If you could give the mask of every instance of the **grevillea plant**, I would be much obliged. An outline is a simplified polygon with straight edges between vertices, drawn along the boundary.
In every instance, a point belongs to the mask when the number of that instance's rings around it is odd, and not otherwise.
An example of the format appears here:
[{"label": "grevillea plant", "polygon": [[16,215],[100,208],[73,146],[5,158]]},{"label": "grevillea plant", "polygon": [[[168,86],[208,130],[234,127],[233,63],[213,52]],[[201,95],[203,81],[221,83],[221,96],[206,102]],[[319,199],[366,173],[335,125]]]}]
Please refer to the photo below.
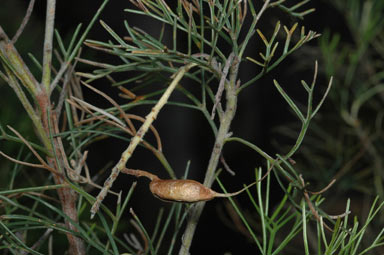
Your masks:
[{"label": "grevillea plant", "polygon": [[[290,244],[299,237],[306,254],[365,254],[383,243],[383,231],[368,245],[363,246],[361,241],[368,226],[384,205],[375,200],[364,224],[360,228],[357,220],[351,229],[348,221],[349,203],[340,215],[332,216],[321,210],[322,195],[336,180],[330,179],[327,186],[318,192],[311,191],[305,181],[305,174],[296,169],[292,157],[299,150],[311,122],[322,106],[331,88],[332,78],[324,85],[321,99],[314,99],[319,64],[314,63],[313,79],[309,82],[301,81],[301,88],[307,96],[307,105],[299,105],[275,79],[271,82],[293,113],[297,116],[300,127],[293,145],[282,154],[270,155],[261,148],[231,132],[231,126],[238,111],[238,104],[247,89],[284,62],[286,58],[305,44],[319,36],[316,32],[307,30],[296,23],[289,27],[277,21],[272,31],[263,31],[260,21],[267,12],[277,8],[284,15],[301,19],[315,10],[305,7],[310,0],[305,0],[292,5],[283,0],[254,1],[250,0],[180,0],[170,3],[163,0],[131,0],[132,8],[124,10],[130,15],[143,16],[161,24],[160,34],[153,35],[125,21],[126,36],[120,35],[100,19],[100,24],[110,35],[111,41],[85,40],[89,31],[108,1],[104,0],[85,30],[78,26],[68,44],[64,43],[59,32],[54,30],[56,0],[47,0],[47,8],[43,60],[30,56],[39,71],[32,72],[14,46],[27,23],[34,4],[31,0],[24,21],[14,37],[10,38],[0,25],[0,76],[14,92],[30,118],[38,142],[32,142],[11,126],[1,126],[1,140],[18,143],[30,152],[10,156],[1,149],[0,154],[15,165],[10,175],[9,186],[0,191],[0,211],[1,249],[10,254],[51,254],[65,250],[70,254],[189,254],[198,223],[206,202],[218,196],[230,202],[255,246],[253,253],[268,254],[280,254],[290,249]],[[167,118],[160,113],[166,104],[179,107],[180,112],[190,108],[201,114],[210,126],[214,140],[203,183],[187,179],[189,164],[183,177],[177,176],[162,149],[165,144],[156,128],[156,118]],[[220,164],[231,173],[224,160],[223,149],[227,143],[239,143],[265,159],[265,165],[255,167],[254,176],[241,191],[231,193],[225,191],[231,184],[220,181]],[[113,183],[121,173],[150,178],[149,190],[157,197],[171,203],[168,210],[158,209],[156,226],[142,222],[131,206],[129,214],[125,214],[131,197],[141,195],[135,191],[136,181],[131,185],[127,195],[114,191]],[[103,172],[109,175],[101,186],[101,175],[94,169],[89,170],[87,160],[89,146],[97,141],[101,142],[108,137],[116,137],[127,145],[116,162],[103,168]],[[131,170],[130,161],[138,145],[152,153],[169,177],[162,179],[146,170]],[[116,56],[120,63],[111,64],[82,57],[80,49],[82,45],[105,54]],[[15,181],[23,178],[19,173],[29,170],[47,169],[45,177],[16,188]],[[117,103],[115,98],[94,87],[92,83],[97,80],[111,83],[112,88],[120,90],[124,103]],[[248,216],[232,197],[242,192],[247,193],[252,214]],[[271,181],[273,177],[284,197],[273,207],[270,202]],[[93,93],[111,105],[104,109],[83,98],[83,90]],[[248,64],[254,69],[254,76],[246,80],[240,80],[239,72]],[[253,41],[261,42],[257,57],[248,55],[248,50]],[[146,116],[131,113],[133,108],[152,105]],[[76,71],[79,62],[95,67],[93,73]],[[107,205],[104,200],[107,195],[116,196],[117,206]],[[215,192],[210,188],[216,180],[225,193]],[[188,101],[175,101],[171,95],[176,92],[184,96]],[[64,233],[69,241],[63,245],[58,236]],[[129,73],[129,79],[119,80],[119,73]],[[183,85],[188,81],[194,84],[193,90]],[[317,230],[315,235],[308,235],[310,228]],[[155,139],[146,139],[147,133],[151,133]],[[54,55],[58,66],[52,64]],[[94,198],[92,190],[99,194]]]},{"label": "grevillea plant", "polygon": [[[116,41],[107,43],[90,40],[85,41],[88,47],[119,56],[123,61],[121,65],[114,65],[86,60],[81,61],[100,68],[92,74],[77,73],[87,79],[86,84],[101,78],[106,78],[112,81],[112,85],[121,86],[129,82],[138,81],[149,87],[154,81],[146,77],[153,77],[160,71],[173,74],[170,84],[164,92],[159,91],[162,95],[149,114],[140,129],[136,132],[127,149],[123,152],[120,160],[112,169],[111,173],[91,210],[91,218],[96,214],[102,201],[118,175],[126,166],[128,160],[174,89],[176,89],[182,78],[189,78],[200,84],[201,94],[197,96],[182,87],[179,90],[192,100],[192,105],[179,103],[185,107],[193,107],[202,112],[210,125],[215,136],[215,141],[203,184],[206,189],[210,188],[215,179],[223,147],[227,142],[236,141],[253,148],[271,164],[270,171],[273,169],[283,175],[301,188],[305,186],[302,178],[294,171],[288,173],[281,164],[290,158],[300,146],[310,121],[318,111],[331,85],[331,81],[324,96],[315,107],[312,102],[317,72],[317,63],[315,67],[315,76],[310,86],[303,82],[303,88],[308,92],[308,102],[307,111],[304,115],[294,102],[278,83],[274,81],[276,87],[288,104],[297,115],[302,123],[302,128],[295,144],[285,155],[274,158],[252,144],[238,137],[230,136],[230,127],[236,112],[239,96],[244,89],[254,83],[273,69],[289,55],[304,44],[318,36],[314,31],[306,32],[304,26],[297,33],[300,38],[292,43],[292,38],[299,24],[289,28],[283,26],[285,33],[284,45],[279,47],[278,35],[282,26],[278,21],[269,40],[257,27],[258,23],[264,12],[273,7],[279,7],[294,16],[302,17],[312,11],[311,9],[301,12],[296,11],[300,5],[288,8],[281,2],[266,1],[257,9],[251,1],[227,1],[223,3],[211,1],[179,1],[173,10],[166,2],[132,1],[137,9],[128,9],[127,12],[151,17],[163,23],[163,31],[158,39],[138,28],[131,27],[126,21],[125,24],[129,37],[121,37],[102,21],[102,25]],[[199,202],[191,208],[179,254],[188,254],[199,218],[204,208],[204,202]],[[241,82],[238,76],[240,64],[245,61],[260,67],[257,75],[246,82]],[[255,40],[256,34],[264,42],[265,52],[260,52],[261,60],[252,58],[244,55],[250,41]],[[116,82],[113,77],[114,73],[123,71],[136,71],[135,76],[126,81]],[[186,33],[188,46],[186,52],[181,51],[178,38],[182,33]],[[172,31],[173,37],[172,45],[163,44],[164,36],[166,30]],[[224,43],[230,45],[231,49],[229,53],[220,47]],[[249,14],[252,19],[250,26],[245,26],[245,20]],[[171,177],[175,176],[169,165],[165,166]],[[145,103],[140,98],[133,96],[131,101]],[[211,32],[209,36],[205,36],[207,32]],[[306,202],[311,203],[308,197]],[[313,212],[318,216],[314,208]],[[208,109],[209,104],[212,108]]]}]

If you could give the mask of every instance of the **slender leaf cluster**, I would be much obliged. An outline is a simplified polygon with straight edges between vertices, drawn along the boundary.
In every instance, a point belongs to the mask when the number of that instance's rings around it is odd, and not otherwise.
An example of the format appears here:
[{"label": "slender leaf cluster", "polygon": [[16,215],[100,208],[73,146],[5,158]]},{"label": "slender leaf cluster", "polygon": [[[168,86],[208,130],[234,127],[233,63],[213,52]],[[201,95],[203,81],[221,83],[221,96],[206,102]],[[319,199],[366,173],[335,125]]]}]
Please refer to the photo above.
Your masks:
[{"label": "slender leaf cluster", "polygon": [[[291,252],[309,254],[368,254],[384,244],[384,230],[380,230],[373,239],[368,236],[370,227],[384,205],[377,197],[373,202],[363,224],[356,218],[350,223],[351,214],[349,200],[342,215],[330,216],[323,208],[326,192],[335,182],[331,176],[324,188],[317,192],[311,191],[307,180],[309,175],[291,159],[303,147],[310,157],[317,158],[305,139],[328,94],[339,105],[340,119],[346,123],[372,158],[375,166],[375,188],[382,194],[380,147],[363,125],[362,111],[379,107],[382,102],[377,98],[383,90],[381,73],[367,80],[367,86],[360,88],[354,84],[356,73],[370,46],[380,55],[384,52],[380,42],[384,41],[380,33],[384,25],[378,15],[384,6],[376,1],[369,1],[361,6],[354,0],[346,0],[351,10],[347,19],[349,26],[359,26],[356,51],[336,53],[340,40],[327,34],[321,42],[328,77],[337,73],[348,62],[343,83],[345,89],[339,94],[331,92],[332,77],[322,93],[316,84],[320,70],[316,61],[312,82],[301,81],[301,87],[308,97],[303,106],[286,92],[287,88],[275,80],[271,82],[288,105],[287,109],[297,116],[299,128],[289,131],[294,143],[280,154],[271,155],[255,144],[231,132],[243,92],[281,64],[288,57],[320,34],[307,30],[297,22],[289,28],[278,20],[270,33],[261,27],[259,22],[269,10],[279,10],[281,14],[301,19],[315,10],[306,6],[310,1],[304,0],[292,5],[283,0],[254,1],[250,0],[181,0],[169,3],[163,0],[130,0],[133,7],[125,10],[127,14],[150,19],[160,25],[159,33],[152,34],[124,21],[126,35],[119,34],[101,19],[100,24],[109,35],[110,40],[98,41],[85,38],[109,0],[104,0],[87,27],[77,26],[69,42],[65,43],[54,25],[56,1],[47,0],[47,9],[43,59],[29,55],[39,73],[32,72],[15,47],[15,43],[27,23],[34,4],[31,0],[25,19],[14,37],[10,39],[0,25],[0,76],[14,92],[30,118],[38,141],[31,142],[9,125],[0,124],[0,140],[21,144],[18,156],[8,155],[1,149],[0,154],[13,164],[8,174],[9,182],[6,188],[0,190],[0,249],[10,254],[52,254],[66,250],[68,254],[177,254],[189,254],[200,217],[206,202],[191,204],[172,203],[168,208],[152,208],[157,220],[153,226],[143,220],[142,213],[130,204],[132,196],[141,197],[135,190],[136,182],[131,185],[127,193],[113,191],[112,184],[133,154],[138,145],[152,153],[172,180],[177,177],[162,148],[167,145],[156,128],[156,120],[164,105],[176,106],[181,111],[192,109],[201,114],[209,125],[214,141],[203,184],[209,188],[216,180],[225,193],[230,184],[220,182],[221,163],[228,173],[233,173],[226,163],[223,148],[230,142],[237,142],[265,159],[265,166],[255,166],[255,173],[256,189],[248,189],[248,206],[239,203],[233,198],[228,198],[236,213],[231,215],[245,226],[245,231],[259,254],[279,254]],[[128,144],[118,161],[96,169],[89,169],[87,162],[88,150],[93,143],[102,142],[112,136]],[[120,62],[113,64],[84,58],[81,54],[81,45],[115,57]],[[90,84],[97,79],[108,81],[113,91],[118,91],[124,100],[122,104]],[[88,90],[109,103],[110,107],[101,108],[83,98],[83,90]],[[249,80],[241,80],[239,74],[244,65],[250,65],[256,72]],[[135,108],[149,105],[153,108],[146,117],[130,113]],[[374,135],[380,137],[381,120],[384,115],[380,113],[376,117]],[[115,206],[103,204],[103,198],[110,193],[118,200]],[[248,50],[257,41],[262,42],[257,56],[248,55]],[[86,73],[76,68],[79,62],[94,66],[94,71]],[[280,201],[272,205],[272,190],[281,190],[283,194]],[[185,99],[176,101],[172,96],[174,90]],[[146,139],[145,133],[152,133],[154,140]],[[90,194],[93,190],[101,192],[97,198]],[[187,178],[189,170],[188,162],[183,179]],[[103,187],[99,182],[108,175]],[[361,147],[352,147],[353,155]],[[330,139],[331,135],[323,135],[322,139]],[[321,93],[320,100],[314,97]],[[61,242],[63,235],[68,240]],[[356,154],[356,162],[361,156]],[[27,179],[27,183],[17,181]]]}]

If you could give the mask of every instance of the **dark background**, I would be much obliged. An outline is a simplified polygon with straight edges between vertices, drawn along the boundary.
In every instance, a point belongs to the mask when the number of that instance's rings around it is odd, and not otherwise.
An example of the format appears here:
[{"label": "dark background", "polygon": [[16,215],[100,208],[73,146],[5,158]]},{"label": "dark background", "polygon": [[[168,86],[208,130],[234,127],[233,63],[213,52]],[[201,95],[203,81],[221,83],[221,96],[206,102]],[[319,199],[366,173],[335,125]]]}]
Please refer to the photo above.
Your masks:
[{"label": "dark background", "polygon": [[[294,98],[305,103],[305,95],[299,84],[301,79],[311,81],[313,73],[313,66],[318,54],[316,49],[317,41],[310,43],[285,60],[272,72],[247,89],[240,95],[237,115],[231,129],[234,134],[256,144],[271,155],[286,152],[285,147],[293,141],[273,130],[278,127],[296,120],[284,101],[273,86],[272,78],[278,80]],[[182,110],[168,106],[162,111],[154,124],[161,136],[165,154],[179,177],[183,175],[187,162],[191,161],[189,178],[202,181],[214,140],[208,124],[200,114],[191,110]],[[238,231],[233,231],[231,224],[227,224],[221,217],[228,217],[224,207],[225,199],[216,199],[206,205],[193,242],[191,254],[222,254],[228,251],[232,254],[248,254],[245,252],[255,250],[254,243]],[[312,1],[305,6],[316,8],[316,12],[309,15],[302,21],[289,18],[279,10],[268,11],[261,20],[259,27],[262,31],[272,31],[276,21],[280,18],[284,25],[291,26],[296,22],[311,30],[321,33],[327,28],[342,34],[343,40],[350,40],[341,15],[326,1]],[[235,178],[224,172],[221,179],[229,191],[235,191],[241,188],[243,183],[251,183],[254,177],[254,168],[264,164],[263,160],[250,150],[238,144],[227,144],[223,153],[227,162],[236,173]],[[86,25],[99,6],[99,1],[68,1],[57,1],[56,27],[67,42],[79,22]],[[121,36],[127,35],[122,21],[127,20],[153,35],[158,35],[160,26],[155,21],[126,13],[122,10],[131,6],[128,0],[123,1],[110,1],[100,17]],[[44,36],[45,1],[37,1],[31,20],[16,46],[24,56],[31,51],[37,58],[41,58],[42,53],[41,49]],[[157,214],[153,208],[168,205],[152,197],[147,187],[147,180],[141,179],[130,205],[149,229],[154,226]],[[127,145],[114,139],[109,139],[93,145],[89,149],[88,163],[91,170],[98,169],[109,162],[116,162]],[[29,1],[17,0],[0,0],[0,23],[11,37],[20,24]],[[0,82],[0,92],[3,98],[0,104],[0,120],[3,125],[10,124],[23,133],[31,132],[26,122],[18,125],[18,121],[26,116],[21,108],[5,107],[17,99],[4,84]],[[161,177],[167,176],[150,153],[138,147],[129,163],[130,167],[143,169],[153,172]],[[105,41],[111,39],[106,31],[97,22],[87,38]],[[98,59],[103,62],[112,63],[118,61],[113,57],[98,53],[90,49],[84,48],[84,58]],[[127,192],[134,178],[121,175],[114,185],[114,190]],[[255,74],[253,65],[246,63],[241,68],[240,79],[245,82]],[[108,103],[91,93],[85,91],[86,101],[90,101],[101,107],[109,107]],[[102,81],[96,81],[93,85],[111,95],[116,95],[118,91]],[[282,195],[282,191],[274,184],[272,190],[272,201],[277,201]],[[261,44],[260,40],[250,45],[249,55],[256,55]],[[151,108],[142,107],[134,112],[144,117]],[[320,77],[320,93],[324,92],[326,77]],[[104,202],[110,206],[114,206],[116,198],[110,196]],[[246,207],[247,200],[246,195],[242,195],[236,199]],[[80,71],[92,71],[91,66],[79,65]],[[176,93],[171,99],[181,101],[186,99]],[[218,186],[214,185],[213,190],[221,191]],[[319,58],[320,69],[322,63]],[[120,102],[125,102],[115,97]]]}]

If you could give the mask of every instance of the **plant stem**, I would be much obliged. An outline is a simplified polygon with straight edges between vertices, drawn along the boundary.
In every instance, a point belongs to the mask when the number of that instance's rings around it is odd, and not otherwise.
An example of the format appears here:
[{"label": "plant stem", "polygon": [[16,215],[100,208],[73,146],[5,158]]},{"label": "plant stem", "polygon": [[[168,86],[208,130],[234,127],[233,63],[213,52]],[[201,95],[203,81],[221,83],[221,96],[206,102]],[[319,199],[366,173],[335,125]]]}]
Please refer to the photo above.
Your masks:
[{"label": "plant stem", "polygon": [[46,148],[50,151],[51,149],[51,143],[46,135],[45,128],[41,120],[41,117],[33,107],[19,84],[18,79],[21,83],[27,90],[31,96],[37,98],[42,92],[37,81],[30,71],[28,67],[25,63],[20,55],[0,25],[0,57],[2,61],[3,66],[8,76],[8,84],[14,91],[18,97],[32,121],[36,129],[36,132],[40,134],[40,138]]},{"label": "plant stem", "polygon": [[[43,55],[43,64],[41,90],[36,95],[36,99],[39,104],[41,112],[41,120],[46,131],[45,134],[40,134],[41,137],[46,136],[52,138],[52,134],[59,134],[58,125],[58,120],[54,112],[51,111],[52,107],[50,99],[51,74],[52,68],[52,56],[53,42],[54,24],[56,4],[56,0],[47,0],[45,32]],[[70,188],[66,187],[57,190],[62,208],[64,213],[75,222],[78,222],[78,214],[76,206],[77,196],[76,192]],[[47,156],[47,160],[50,166],[64,173],[65,172],[64,167],[65,155],[60,152],[60,147],[57,140],[52,140],[52,146],[46,148],[52,150],[52,154],[56,157]],[[86,253],[85,246],[83,240],[68,232],[67,237],[69,245],[68,254],[73,255],[85,255]],[[56,184],[62,184],[67,183],[65,179],[58,175],[54,174],[53,176]],[[69,221],[65,219],[65,224],[71,231],[78,232],[75,226]]]},{"label": "plant stem", "polygon": [[56,0],[47,0],[46,20],[45,29],[44,49],[43,50],[44,54],[43,57],[42,84],[41,84],[44,89],[48,92],[49,90],[51,78],[52,51],[53,45],[54,23],[55,14]]},{"label": "plant stem", "polygon": [[[204,186],[209,188],[213,185],[215,173],[225,141],[228,136],[231,123],[235,115],[236,111],[237,104],[236,81],[238,70],[239,61],[236,55],[231,67],[230,78],[229,85],[226,81],[226,109],[221,119],[219,128],[209,162],[206,173],[204,181]],[[190,217],[188,220],[186,228],[184,232],[182,243],[179,253],[179,255],[188,255],[196,228],[198,222],[205,205],[205,202],[198,202],[191,210]]]},{"label": "plant stem", "polygon": [[[67,159],[60,140],[52,138],[59,135],[58,121],[56,112],[52,111],[48,109],[44,109],[43,112],[46,112],[46,115],[42,115],[43,121],[47,123],[47,133],[52,143],[51,149],[52,149],[51,153],[52,157],[47,156],[47,161],[50,166],[62,173],[64,173],[66,168],[64,163]],[[57,191],[63,212],[74,222],[78,222],[77,200],[78,196],[75,190],[74,190],[69,187],[58,188]],[[69,245],[68,252],[69,255],[85,255],[86,251],[84,243],[82,239],[71,233],[66,234]],[[53,174],[53,178],[56,184],[66,184],[67,182],[62,175]],[[74,232],[78,232],[78,229],[69,220],[65,219],[65,224],[67,228]],[[41,106],[52,107],[48,96],[44,101],[47,103]]]},{"label": "plant stem", "polygon": [[2,64],[8,67],[13,74],[19,79],[22,84],[28,91],[31,95],[35,95],[39,89],[37,80],[36,80],[18,52],[14,46],[1,26],[0,27],[0,59],[2,60]]},{"label": "plant stem", "polygon": [[[63,187],[57,189],[57,193],[58,193],[63,212],[72,220],[77,223],[78,221],[77,202],[77,196],[76,192],[69,187]],[[83,240],[75,235],[71,233],[67,233],[66,236],[69,244],[68,253],[70,255],[85,255],[86,253],[85,246]],[[68,182],[59,175],[54,174],[53,176],[56,185],[63,185]],[[78,232],[78,230],[69,220],[65,220],[65,224],[68,229],[74,232]],[[53,158],[47,158],[49,165],[58,169],[58,162]]]}]

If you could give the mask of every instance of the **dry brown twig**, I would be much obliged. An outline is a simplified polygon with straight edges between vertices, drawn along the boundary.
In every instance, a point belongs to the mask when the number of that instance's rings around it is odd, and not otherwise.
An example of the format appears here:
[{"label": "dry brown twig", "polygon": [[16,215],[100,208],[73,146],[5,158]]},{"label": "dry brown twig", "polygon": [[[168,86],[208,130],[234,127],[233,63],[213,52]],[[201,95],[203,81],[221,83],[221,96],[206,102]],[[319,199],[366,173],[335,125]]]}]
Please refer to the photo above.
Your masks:
[{"label": "dry brown twig", "polygon": [[[95,120],[99,120],[117,127],[118,128],[132,136],[133,136],[137,133],[132,124],[133,130],[127,127],[121,120],[117,118],[113,115],[101,109],[89,104],[84,101],[80,99],[75,97],[71,97],[71,99],[66,100],[74,107],[88,113],[93,116],[75,123],[77,125],[81,125]],[[157,145],[157,149],[155,148],[147,142],[143,141],[144,146],[152,151],[162,151],[162,145],[160,136],[158,132],[154,126],[150,125],[150,129],[155,137]],[[118,106],[120,114],[124,116],[121,117],[127,122],[132,123],[131,119],[134,119],[144,123],[145,119],[137,115],[127,114],[122,110],[120,106]],[[97,112],[102,115],[97,115],[93,112],[89,109],[91,109]]]},{"label": "dry brown twig", "polygon": [[120,117],[124,119],[126,124],[127,124],[133,134],[136,134],[136,130],[133,124],[128,116],[120,106],[119,104],[106,94],[103,92],[97,89],[82,81],[80,82],[89,89],[96,93],[100,95],[113,105],[119,112],[120,113]]},{"label": "dry brown twig", "polygon": [[[5,196],[8,198],[19,198],[25,195],[30,194],[35,196],[45,198],[43,199],[51,200],[55,202],[60,203],[60,201],[55,198],[52,197],[44,194],[42,193],[35,192],[29,191],[31,192],[27,192],[13,193]],[[0,205],[4,203],[4,201],[0,200]]]},{"label": "dry brown twig", "polygon": [[[299,175],[300,181],[303,188],[303,190],[304,198],[312,214],[316,219],[317,221],[322,222],[324,227],[331,232],[333,232],[333,231],[326,223],[322,221],[320,216],[319,215],[309,196],[309,193],[312,194],[316,195],[321,194],[325,192],[335,183],[336,179],[334,179],[324,188],[317,192],[308,191],[305,187],[305,182],[302,176],[303,175]],[[344,217],[351,212],[348,212],[335,216],[326,215],[330,218],[335,219],[343,217]]]},{"label": "dry brown twig", "polygon": [[32,167],[45,169],[55,174],[61,174],[53,168],[49,166],[47,162],[43,159],[25,138],[17,131],[10,126],[8,125],[7,127],[23,142],[38,160],[41,163],[39,164],[35,164],[18,160],[11,157],[0,151],[0,154],[10,160],[16,163]]},{"label": "dry brown twig", "polygon": [[224,168],[227,172],[233,176],[237,175],[236,174],[229,166],[225,160],[224,156],[222,155],[221,154],[220,159],[221,163],[223,164]]},{"label": "dry brown twig", "polygon": [[23,19],[23,20],[14,36],[11,41],[12,44],[15,44],[19,37],[21,35],[29,21],[32,13],[33,12],[33,8],[35,3],[35,0],[31,0],[29,3],[26,13],[26,14]]},{"label": "dry brown twig", "polygon": [[[60,155],[59,155],[62,160],[67,175],[70,179],[70,180],[75,182],[78,183],[87,184],[97,188],[102,189],[102,188],[99,184],[94,183],[90,177],[89,172],[87,169],[85,169],[86,173],[86,177],[85,177],[81,175],[81,171],[83,167],[85,164],[88,153],[88,151],[86,151],[81,155],[80,153],[80,159],[78,164],[76,164],[73,160],[70,165],[69,163],[64,148],[61,137],[57,136],[53,139],[55,139],[57,146],[58,144],[57,151]],[[56,118],[54,113],[53,116],[53,120],[54,126],[53,124],[54,132],[59,135],[58,122]],[[112,194],[118,196],[119,194],[115,192],[111,191],[110,192],[108,192]],[[75,166],[75,169],[74,169],[70,166]]]},{"label": "dry brown twig", "polygon": [[[88,170],[86,168],[86,177],[81,175],[81,170],[85,163],[88,152],[86,150],[83,154],[78,165],[77,164],[76,170],[70,167],[68,163],[67,159],[62,142],[61,138],[58,136],[54,138],[57,142],[58,146],[57,151],[61,154],[59,155],[63,160],[64,165],[67,174],[70,179],[75,182],[80,183],[87,184],[93,186],[102,190],[102,186],[95,183],[91,180]],[[55,169],[49,166],[47,162],[43,159],[23,136],[18,132],[14,129],[12,127],[8,126],[9,129],[28,147],[35,157],[39,160],[40,164],[36,164],[23,161],[13,158],[0,151],[0,155],[1,155],[13,162],[23,165],[35,168],[40,168],[45,169],[56,175],[60,176],[61,178],[65,179],[63,173],[59,172]],[[57,124],[54,127],[55,132],[58,133],[57,121],[56,120],[53,122]],[[109,191],[111,194],[118,195],[117,192]]]},{"label": "dry brown twig", "polygon": [[[55,107],[55,112],[60,116],[63,104],[67,95],[68,95],[68,86],[71,85],[70,87],[76,87],[76,83],[78,83],[79,78],[75,77],[74,75],[74,71],[78,62],[78,61],[75,57],[75,60],[73,64],[69,64],[66,73],[62,79],[61,77],[62,84],[63,84],[57,104],[56,109]],[[56,59],[57,58],[61,65],[65,65],[64,60],[62,60],[59,53],[55,50]],[[82,51],[81,47],[78,52],[77,56],[81,56]],[[52,92],[55,88],[56,87],[51,87],[50,91]],[[52,69],[57,76],[57,71],[53,68]],[[56,85],[58,84],[57,82]]]},{"label": "dry brown twig", "polygon": [[[149,242],[145,235],[137,223],[132,219],[131,218],[130,222],[136,230],[140,235],[140,236],[143,241],[144,245],[144,248],[138,241],[136,237],[132,234],[132,238],[133,236],[135,239],[136,247],[138,251],[138,254],[147,254],[147,253],[149,249]],[[130,208],[130,212],[132,215],[137,217],[132,208]]]},{"label": "dry brown twig", "polygon": [[222,73],[218,88],[217,92],[215,96],[215,100],[213,108],[211,114],[211,119],[214,119],[217,106],[220,104],[221,98],[224,91],[225,85],[225,84],[227,81],[226,77],[227,77],[229,70],[229,69],[231,66],[235,56],[233,52],[232,52],[227,59],[224,67]]}]

